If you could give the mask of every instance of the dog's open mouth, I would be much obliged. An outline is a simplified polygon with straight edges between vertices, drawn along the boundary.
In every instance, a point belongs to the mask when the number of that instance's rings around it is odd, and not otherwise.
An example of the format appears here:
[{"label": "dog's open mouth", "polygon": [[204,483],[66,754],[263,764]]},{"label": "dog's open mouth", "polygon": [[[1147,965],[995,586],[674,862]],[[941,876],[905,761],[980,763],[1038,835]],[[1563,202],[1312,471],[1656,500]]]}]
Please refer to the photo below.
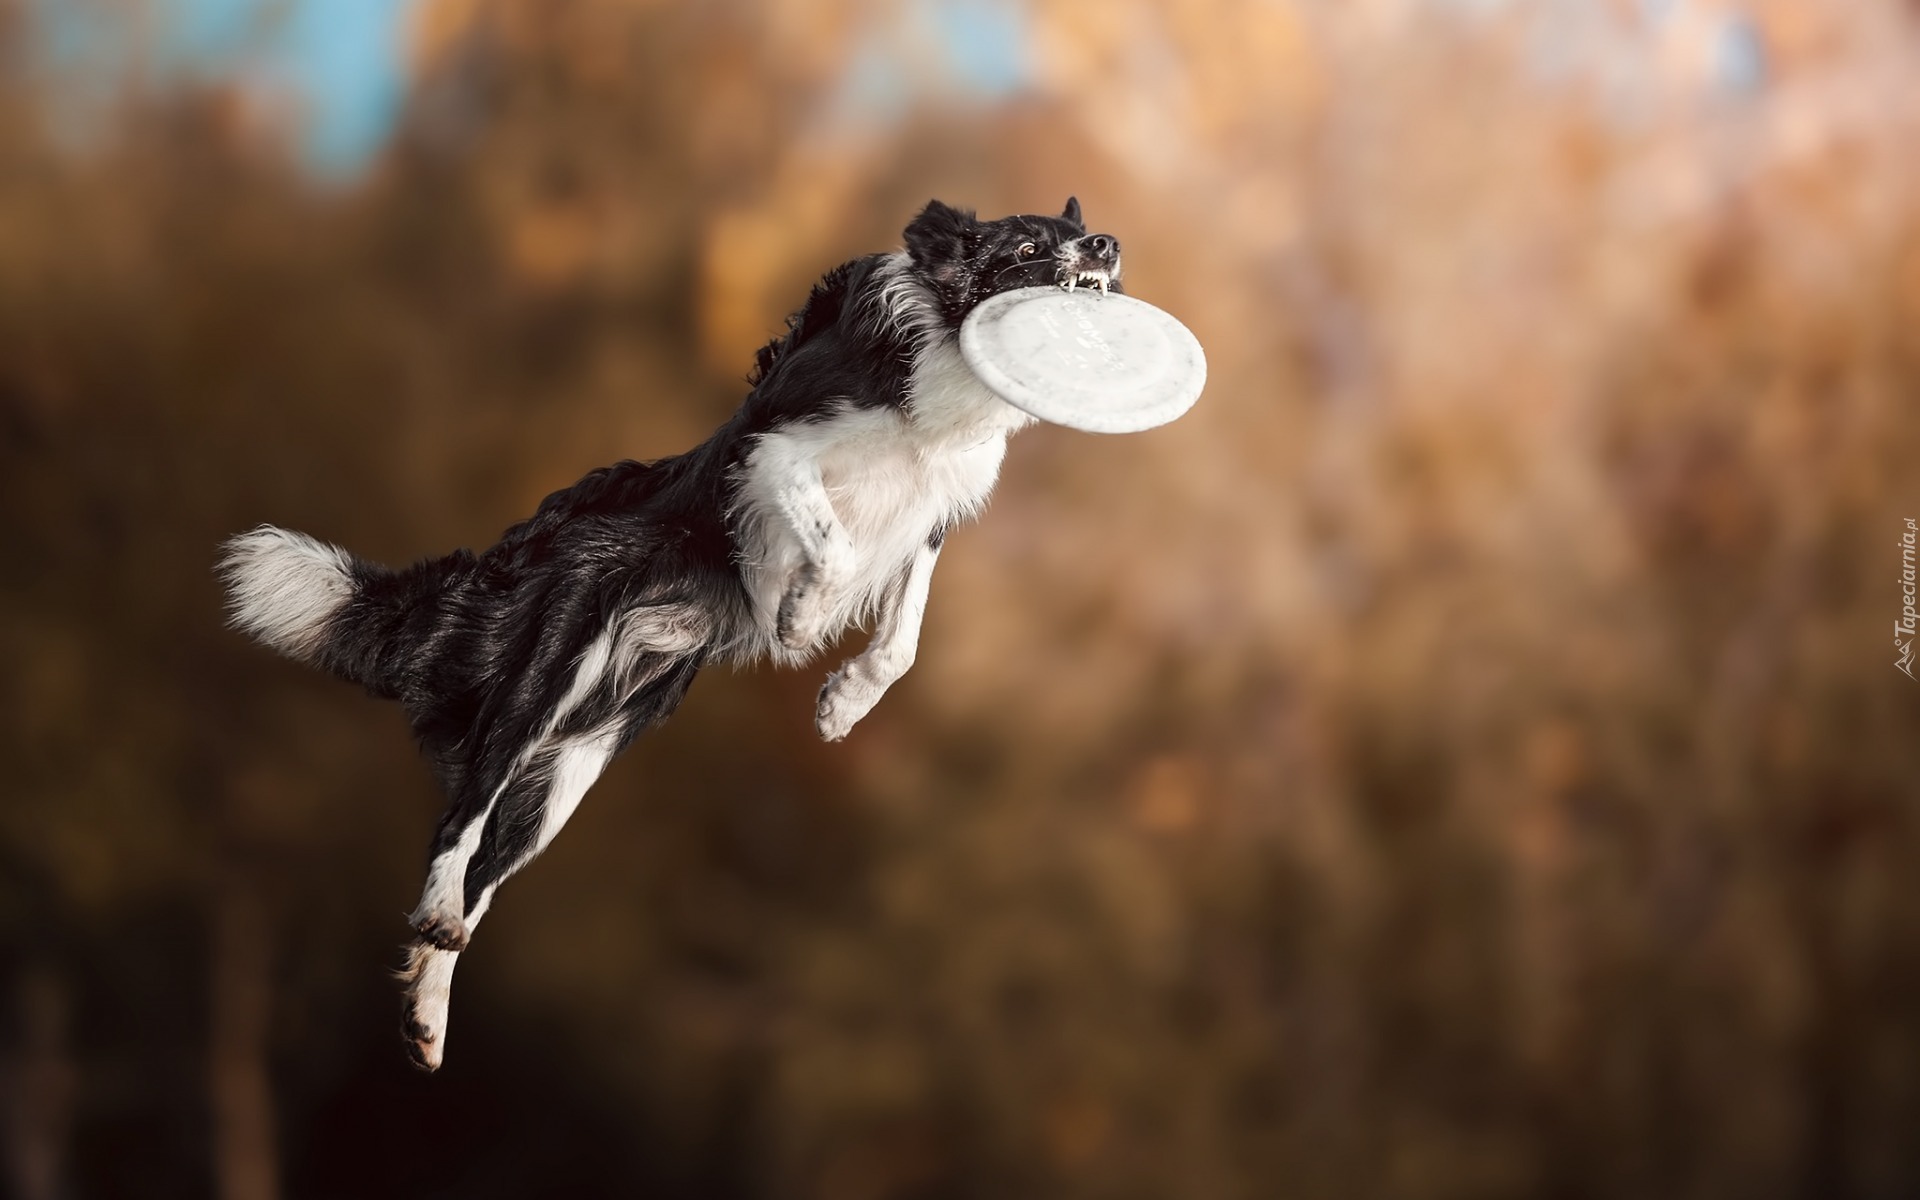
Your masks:
[{"label": "dog's open mouth", "polygon": [[1102,269],[1071,268],[1061,273],[1058,284],[1070,292],[1083,285],[1096,287],[1103,295],[1107,293],[1112,277],[1109,271]]}]

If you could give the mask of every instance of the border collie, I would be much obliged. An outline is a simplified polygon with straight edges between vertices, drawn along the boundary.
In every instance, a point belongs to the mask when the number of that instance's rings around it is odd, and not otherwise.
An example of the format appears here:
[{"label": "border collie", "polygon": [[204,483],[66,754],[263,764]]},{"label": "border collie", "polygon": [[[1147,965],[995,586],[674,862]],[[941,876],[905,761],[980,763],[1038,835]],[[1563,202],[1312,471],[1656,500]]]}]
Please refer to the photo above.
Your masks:
[{"label": "border collie", "polygon": [[933,568],[947,530],[985,505],[1011,434],[1033,420],[986,389],[959,357],[956,332],[975,305],[999,292],[1042,284],[1116,286],[1122,269],[1117,240],[1088,233],[1076,198],[1057,216],[1012,216],[989,222],[934,200],[904,230],[905,251],[859,257],[828,272],[780,336],[761,349],[744,404],[705,443],[677,457],[603,467],[549,498],[481,555],[464,550],[393,571],[301,534],[265,525],[227,541],[220,564],[234,625],[275,650],[401,702],[446,795],[402,978],[410,1057],[430,1071],[443,1061],[452,969],[500,884],[549,844],[609,762],[642,730],[667,719],[708,662],[802,664],[852,625],[871,623],[871,644],[829,676],[816,701],[815,726],[825,740],[841,740],[912,664]]}]

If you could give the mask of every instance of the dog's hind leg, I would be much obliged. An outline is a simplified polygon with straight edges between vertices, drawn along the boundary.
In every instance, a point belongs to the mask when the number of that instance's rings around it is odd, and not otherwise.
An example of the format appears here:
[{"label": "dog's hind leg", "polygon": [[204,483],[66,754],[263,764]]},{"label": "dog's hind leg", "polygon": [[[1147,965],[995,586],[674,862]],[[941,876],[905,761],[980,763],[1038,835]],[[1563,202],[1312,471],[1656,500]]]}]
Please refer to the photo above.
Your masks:
[{"label": "dog's hind leg", "polygon": [[639,730],[665,720],[682,701],[700,665],[699,658],[650,655],[634,672],[617,671],[605,694],[591,698],[534,749],[492,807],[477,847],[467,865],[464,881],[465,923],[470,930],[489,905],[495,889],[545,850],[576,809],[587,790]]},{"label": "dog's hind leg", "polygon": [[[421,926],[418,939],[407,950],[407,963],[400,974],[404,997],[403,1031],[414,1063],[428,1070],[436,1070],[443,1060],[453,970],[472,933],[489,908],[497,885],[547,845],[618,749],[611,740],[565,739],[542,745],[500,790],[489,807],[488,815],[470,823],[471,839],[463,832],[461,841],[472,847],[464,862],[450,919],[445,908],[438,910],[439,923]],[[458,946],[434,944],[433,934],[451,926],[458,929]]]},{"label": "dog's hind leg", "polygon": [[[436,837],[436,845],[420,901],[408,919],[424,943],[436,949],[457,952],[466,947],[470,934],[464,915],[463,883],[468,863],[477,850],[491,812],[504,785],[480,805],[460,805],[457,801]],[[458,820],[464,806],[464,821]]]},{"label": "dog's hind leg", "polygon": [[[600,774],[639,729],[666,719],[684,696],[701,663],[698,654],[651,661],[640,685],[623,698],[625,670],[616,672],[596,694],[582,696],[557,716],[549,733],[522,757],[490,802],[485,814],[460,833],[459,844],[473,846],[465,858],[457,910],[463,945],[488,909],[499,885],[531,861],[551,843]],[[401,975],[405,997],[404,1031],[414,1062],[433,1071],[443,1061],[451,978],[458,951],[430,944],[426,932],[408,951],[408,963]]]},{"label": "dog's hind leg", "polygon": [[[458,753],[438,762],[452,802],[436,833],[426,884],[409,921],[423,940],[439,950],[464,950],[470,935],[467,916],[471,903],[465,892],[465,880],[496,810],[513,789],[525,786],[525,776],[553,732],[605,687],[615,645],[614,634],[603,630],[584,645],[573,662],[567,689],[537,725],[503,733],[498,723],[482,723],[490,735],[463,730]],[[464,758],[478,747],[490,747],[493,766],[469,764]]]},{"label": "dog's hind leg", "polygon": [[[473,824],[480,829],[462,883],[463,908],[458,917],[462,949],[490,906],[498,885],[544,850],[625,740],[625,726],[616,726],[596,737],[555,739],[543,745],[501,790],[486,818]],[[452,974],[460,951],[433,945],[425,931],[408,950],[407,964],[401,973],[405,1006],[403,1029],[414,1063],[428,1070],[438,1069],[444,1055]]]}]

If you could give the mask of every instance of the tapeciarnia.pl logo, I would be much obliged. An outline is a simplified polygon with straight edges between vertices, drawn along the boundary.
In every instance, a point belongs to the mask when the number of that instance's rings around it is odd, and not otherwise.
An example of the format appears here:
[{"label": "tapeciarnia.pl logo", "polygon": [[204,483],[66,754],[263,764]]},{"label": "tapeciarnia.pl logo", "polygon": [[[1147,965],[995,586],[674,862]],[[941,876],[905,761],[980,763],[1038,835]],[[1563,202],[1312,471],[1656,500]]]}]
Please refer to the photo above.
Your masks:
[{"label": "tapeciarnia.pl logo", "polygon": [[1915,519],[1908,517],[1901,543],[1903,567],[1901,577],[1904,604],[1901,617],[1895,622],[1896,668],[1914,679],[1916,629],[1920,622],[1920,614],[1916,614],[1916,539],[1920,532]]}]

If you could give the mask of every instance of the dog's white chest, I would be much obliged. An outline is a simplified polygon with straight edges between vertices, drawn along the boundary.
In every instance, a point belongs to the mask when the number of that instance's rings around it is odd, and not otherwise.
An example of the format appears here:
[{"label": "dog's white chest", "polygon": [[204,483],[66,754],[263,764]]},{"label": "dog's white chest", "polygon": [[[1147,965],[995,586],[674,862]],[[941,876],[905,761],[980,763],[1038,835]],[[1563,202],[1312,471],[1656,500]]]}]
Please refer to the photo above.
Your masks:
[{"label": "dog's white chest", "polygon": [[996,481],[1005,448],[1005,433],[988,433],[965,446],[928,438],[897,411],[876,410],[837,418],[823,431],[827,436],[813,449],[820,476],[834,509],[862,559],[878,559],[878,565],[895,565],[939,527],[974,514],[986,501]]},{"label": "dog's white chest", "polygon": [[848,409],[825,419],[791,424],[763,435],[745,460],[736,528],[743,575],[760,629],[769,636],[764,648],[781,660],[803,658],[806,651],[786,651],[773,637],[780,598],[808,557],[785,497],[817,480],[852,548],[847,576],[835,586],[825,636],[830,638],[870,613],[889,582],[902,572],[935,531],[975,514],[991,494],[1004,455],[1007,435],[1028,420],[985,390],[950,350],[941,347],[926,355],[916,371],[910,409]]}]

